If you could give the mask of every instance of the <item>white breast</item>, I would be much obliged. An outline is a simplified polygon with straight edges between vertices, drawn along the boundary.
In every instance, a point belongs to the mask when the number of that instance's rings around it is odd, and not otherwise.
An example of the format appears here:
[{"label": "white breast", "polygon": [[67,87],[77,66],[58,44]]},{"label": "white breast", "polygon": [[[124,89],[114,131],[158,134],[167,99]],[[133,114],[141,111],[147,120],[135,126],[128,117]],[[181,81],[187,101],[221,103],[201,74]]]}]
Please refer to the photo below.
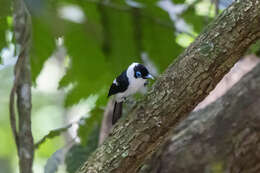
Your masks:
[{"label": "white breast", "polygon": [[128,89],[124,92],[123,93],[119,93],[116,95],[116,99],[117,101],[121,101],[125,98],[123,97],[127,97],[136,93],[141,90],[144,86],[145,83],[147,79],[139,78],[135,78],[134,75],[134,67],[138,64],[136,63],[132,63],[127,70],[127,75],[129,83]]}]

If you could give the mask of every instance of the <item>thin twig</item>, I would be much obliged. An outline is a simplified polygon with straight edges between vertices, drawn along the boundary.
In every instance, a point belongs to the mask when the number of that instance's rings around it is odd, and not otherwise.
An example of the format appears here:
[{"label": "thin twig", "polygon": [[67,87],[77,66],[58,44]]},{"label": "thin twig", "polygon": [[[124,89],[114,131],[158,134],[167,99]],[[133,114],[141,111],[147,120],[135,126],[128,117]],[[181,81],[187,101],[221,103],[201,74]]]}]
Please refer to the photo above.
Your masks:
[{"label": "thin twig", "polygon": [[34,148],[37,149],[42,145],[40,144],[43,144],[48,138],[52,138],[57,136],[61,134],[62,132],[66,131],[70,128],[72,127],[73,123],[71,123],[63,127],[56,129],[52,130],[46,135],[36,143],[34,144]]},{"label": "thin twig", "polygon": [[[88,117],[89,116],[84,116],[80,118],[79,119],[68,124],[62,127],[55,129],[52,130],[47,134],[39,140],[39,141],[34,144],[34,148],[37,149],[39,148],[41,144],[43,144],[46,140],[46,139],[57,136],[58,135],[61,133],[66,131],[72,127],[72,126],[76,124],[80,125],[80,124],[82,120],[86,120]],[[55,134],[54,135],[54,136],[51,135]]]},{"label": "thin twig", "polygon": [[[15,0],[13,6],[14,4],[14,34],[16,39],[16,43],[21,46],[21,50],[19,54],[17,62],[15,66],[14,75],[14,83],[10,95],[10,102],[9,106],[10,116],[10,122],[16,145],[18,153],[19,161],[19,167],[20,173],[32,173],[32,167],[34,155],[33,138],[31,128],[31,73],[30,66],[29,53],[31,37],[31,18],[29,12],[26,7],[23,0]],[[18,115],[19,119],[19,130],[17,130],[16,123],[17,125],[15,107],[17,107]],[[17,96],[17,99],[14,98]],[[17,102],[14,101],[17,100]]]},{"label": "thin twig", "polygon": [[218,15],[219,13],[219,0],[215,0],[215,15]]}]

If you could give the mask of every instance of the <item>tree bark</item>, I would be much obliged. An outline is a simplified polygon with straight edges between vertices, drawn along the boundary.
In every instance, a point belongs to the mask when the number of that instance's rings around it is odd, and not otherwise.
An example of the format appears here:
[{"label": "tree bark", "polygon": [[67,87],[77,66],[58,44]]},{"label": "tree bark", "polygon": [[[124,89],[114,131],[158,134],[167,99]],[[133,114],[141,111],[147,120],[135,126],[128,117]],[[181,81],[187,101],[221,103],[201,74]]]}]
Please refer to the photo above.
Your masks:
[{"label": "tree bark", "polygon": [[260,173],[260,113],[259,109],[260,103],[260,63],[252,71],[245,76],[223,96],[216,101],[205,108],[196,112],[192,112],[189,117],[173,130],[173,136],[152,158],[138,173],[171,173],[175,172],[190,173],[216,172],[245,173]]},{"label": "tree bark", "polygon": [[194,42],[187,48],[183,54],[179,56],[175,63],[170,65],[162,75],[158,79],[150,91],[144,99],[135,106],[126,118],[120,120],[115,126],[110,135],[105,141],[92,155],[79,171],[81,173],[104,172],[132,173],[137,171],[141,164],[164,143],[166,142],[173,128],[177,126],[180,121],[185,118],[202,99],[206,97],[219,81],[245,52],[250,45],[260,37],[260,0],[243,0],[234,3],[216,18]]},{"label": "tree bark", "polygon": [[[10,98],[10,120],[12,130],[14,135],[18,153],[19,159],[19,167],[20,173],[32,173],[32,167],[34,155],[34,146],[32,133],[31,128],[31,74],[30,63],[29,52],[31,45],[31,20],[30,15],[23,0],[14,0],[14,33],[17,44],[20,46],[20,50],[17,62],[15,66],[15,73],[14,83],[11,91]],[[16,105],[18,114],[18,129],[16,126],[15,103],[15,96],[17,96],[17,101]]]}]

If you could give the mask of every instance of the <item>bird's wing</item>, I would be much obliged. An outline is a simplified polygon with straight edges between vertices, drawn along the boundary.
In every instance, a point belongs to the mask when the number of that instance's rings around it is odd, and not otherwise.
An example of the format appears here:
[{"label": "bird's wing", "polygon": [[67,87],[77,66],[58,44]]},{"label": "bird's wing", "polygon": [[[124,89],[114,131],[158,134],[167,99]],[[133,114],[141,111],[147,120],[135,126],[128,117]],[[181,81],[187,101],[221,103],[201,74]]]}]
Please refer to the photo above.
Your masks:
[{"label": "bird's wing", "polygon": [[126,71],[125,71],[121,73],[120,76],[117,77],[114,81],[110,87],[108,95],[108,97],[115,94],[126,91],[127,87],[128,87],[129,83],[128,79],[126,75]]},{"label": "bird's wing", "polygon": [[109,90],[108,97],[115,94],[119,92],[118,87],[115,83],[111,83],[113,84],[111,85]]}]

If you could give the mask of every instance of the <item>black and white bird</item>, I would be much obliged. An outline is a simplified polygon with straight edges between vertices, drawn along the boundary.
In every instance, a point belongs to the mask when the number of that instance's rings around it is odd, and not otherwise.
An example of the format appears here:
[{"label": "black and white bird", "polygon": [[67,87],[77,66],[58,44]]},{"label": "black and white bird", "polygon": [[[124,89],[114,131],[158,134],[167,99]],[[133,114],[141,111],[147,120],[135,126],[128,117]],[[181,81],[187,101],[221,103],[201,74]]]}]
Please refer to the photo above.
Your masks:
[{"label": "black and white bird", "polygon": [[137,63],[133,63],[115,79],[112,84],[109,91],[108,96],[115,95],[115,102],[114,107],[112,120],[112,124],[115,124],[122,114],[122,110],[123,102],[127,97],[136,93],[142,89],[147,83],[147,79],[153,79],[153,76],[152,76],[144,65]]}]

